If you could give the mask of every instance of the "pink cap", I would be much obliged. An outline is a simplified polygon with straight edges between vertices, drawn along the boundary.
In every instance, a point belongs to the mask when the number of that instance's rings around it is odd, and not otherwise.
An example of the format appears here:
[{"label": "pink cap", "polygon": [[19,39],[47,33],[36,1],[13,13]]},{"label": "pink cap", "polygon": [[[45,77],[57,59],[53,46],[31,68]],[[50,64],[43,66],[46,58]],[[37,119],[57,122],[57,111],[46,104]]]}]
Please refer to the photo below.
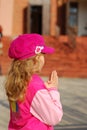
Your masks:
[{"label": "pink cap", "polygon": [[54,48],[49,47],[45,45],[45,42],[42,36],[38,34],[22,34],[24,35],[20,35],[15,39],[13,40],[10,46],[9,51],[9,57],[12,58],[21,60],[22,59],[26,59],[31,57],[37,54],[42,53],[50,54],[54,52]]}]

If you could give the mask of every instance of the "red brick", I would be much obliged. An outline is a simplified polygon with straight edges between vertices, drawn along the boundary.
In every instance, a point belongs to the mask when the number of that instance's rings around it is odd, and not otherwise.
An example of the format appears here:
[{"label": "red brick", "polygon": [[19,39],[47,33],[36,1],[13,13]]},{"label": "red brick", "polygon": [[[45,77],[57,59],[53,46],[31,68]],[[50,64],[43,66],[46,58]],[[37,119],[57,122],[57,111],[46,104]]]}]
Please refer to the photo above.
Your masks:
[{"label": "red brick", "polygon": [[[85,78],[83,77],[87,78],[87,47],[86,40],[87,42],[87,37],[83,38],[84,37],[78,38],[78,42],[77,43],[76,48],[71,49],[71,47],[70,49],[68,45],[63,42],[63,39],[59,40],[59,38],[57,38],[49,36],[44,36],[45,40],[47,44],[48,45],[49,45],[55,48],[55,50],[56,50],[54,54],[50,55],[45,55],[46,59],[46,63],[41,74],[41,75],[46,76],[48,76],[51,72],[51,71],[56,69],[58,73],[59,77],[80,77]],[[3,56],[0,56],[0,63],[2,67],[2,72],[3,74],[7,74],[9,68],[11,63],[11,61],[8,57],[8,53],[7,53],[9,45],[10,45],[11,39],[12,38],[7,37],[3,37],[2,41],[4,46],[3,45],[3,49],[4,53]]]}]

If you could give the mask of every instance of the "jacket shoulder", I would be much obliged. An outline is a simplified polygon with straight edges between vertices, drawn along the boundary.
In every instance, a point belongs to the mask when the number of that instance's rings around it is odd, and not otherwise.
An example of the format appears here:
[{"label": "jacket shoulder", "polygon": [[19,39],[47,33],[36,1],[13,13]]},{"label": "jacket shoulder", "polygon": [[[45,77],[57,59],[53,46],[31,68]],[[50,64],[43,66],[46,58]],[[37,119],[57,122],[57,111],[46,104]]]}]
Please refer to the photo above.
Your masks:
[{"label": "jacket shoulder", "polygon": [[44,82],[39,75],[35,74],[32,76],[32,78],[28,85],[27,92],[27,96],[29,99],[30,100],[31,99],[32,100],[36,93],[40,90],[45,89],[45,87]]}]

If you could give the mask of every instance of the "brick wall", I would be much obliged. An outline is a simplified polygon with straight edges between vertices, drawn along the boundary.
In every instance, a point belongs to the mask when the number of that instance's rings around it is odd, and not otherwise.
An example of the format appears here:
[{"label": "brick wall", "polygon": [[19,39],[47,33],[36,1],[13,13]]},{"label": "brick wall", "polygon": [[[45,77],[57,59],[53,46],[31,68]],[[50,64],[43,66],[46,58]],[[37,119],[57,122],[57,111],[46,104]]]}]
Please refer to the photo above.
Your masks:
[{"label": "brick wall", "polygon": [[8,56],[8,50],[11,40],[11,38],[7,37],[3,37],[2,39],[3,49],[2,47],[3,53],[4,54],[0,55],[0,66],[1,66],[0,70],[1,68],[0,72],[3,74],[7,74],[8,71],[10,66],[11,61],[9,57]]},{"label": "brick wall", "polygon": [[76,46],[77,47],[73,48],[72,47],[68,41],[68,37],[66,36],[60,36],[59,38],[49,37],[45,37],[45,38],[47,41],[48,45],[52,45],[55,49],[55,53],[50,56],[48,54],[46,58],[47,59],[46,62],[47,63],[44,68],[44,70],[42,74],[45,75],[51,74],[50,73],[51,71],[56,69],[58,73],[59,77],[80,77],[78,78],[83,77],[83,78],[86,77],[87,79],[87,45],[86,40],[87,42],[87,37],[77,37],[76,40]]},{"label": "brick wall", "polygon": [[[52,70],[56,69],[58,73],[59,77],[83,77],[87,78],[87,45],[86,40],[87,42],[87,37],[79,37],[76,39],[77,43],[75,48],[71,48],[71,46],[69,46],[68,39],[68,37],[66,36],[61,36],[57,38],[50,36],[44,36],[45,40],[47,44],[48,45],[49,45],[55,48],[55,53],[51,55],[47,55],[45,56],[46,60],[46,63],[44,67],[41,75],[48,76]],[[2,68],[2,72],[3,74],[7,74],[8,70],[10,66],[11,61],[8,57],[8,53],[7,53],[9,45],[11,41],[11,38],[5,37],[4,36],[2,40],[3,44],[3,50],[4,52],[2,56],[0,56],[0,64]]]}]

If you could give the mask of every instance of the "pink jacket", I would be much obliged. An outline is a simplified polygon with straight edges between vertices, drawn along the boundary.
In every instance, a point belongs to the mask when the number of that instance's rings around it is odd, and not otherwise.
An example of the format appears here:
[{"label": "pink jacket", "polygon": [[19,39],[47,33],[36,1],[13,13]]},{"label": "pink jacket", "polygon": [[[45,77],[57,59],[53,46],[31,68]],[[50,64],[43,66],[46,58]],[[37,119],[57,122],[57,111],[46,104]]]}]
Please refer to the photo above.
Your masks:
[{"label": "pink jacket", "polygon": [[8,128],[8,130],[42,130],[53,130],[53,126],[59,123],[61,120],[63,114],[62,107],[60,100],[60,96],[58,91],[54,88],[48,89],[47,90],[42,79],[36,74],[32,76],[32,80],[30,81],[28,86],[27,89],[26,96],[24,102],[12,102],[10,106],[10,120]]}]

